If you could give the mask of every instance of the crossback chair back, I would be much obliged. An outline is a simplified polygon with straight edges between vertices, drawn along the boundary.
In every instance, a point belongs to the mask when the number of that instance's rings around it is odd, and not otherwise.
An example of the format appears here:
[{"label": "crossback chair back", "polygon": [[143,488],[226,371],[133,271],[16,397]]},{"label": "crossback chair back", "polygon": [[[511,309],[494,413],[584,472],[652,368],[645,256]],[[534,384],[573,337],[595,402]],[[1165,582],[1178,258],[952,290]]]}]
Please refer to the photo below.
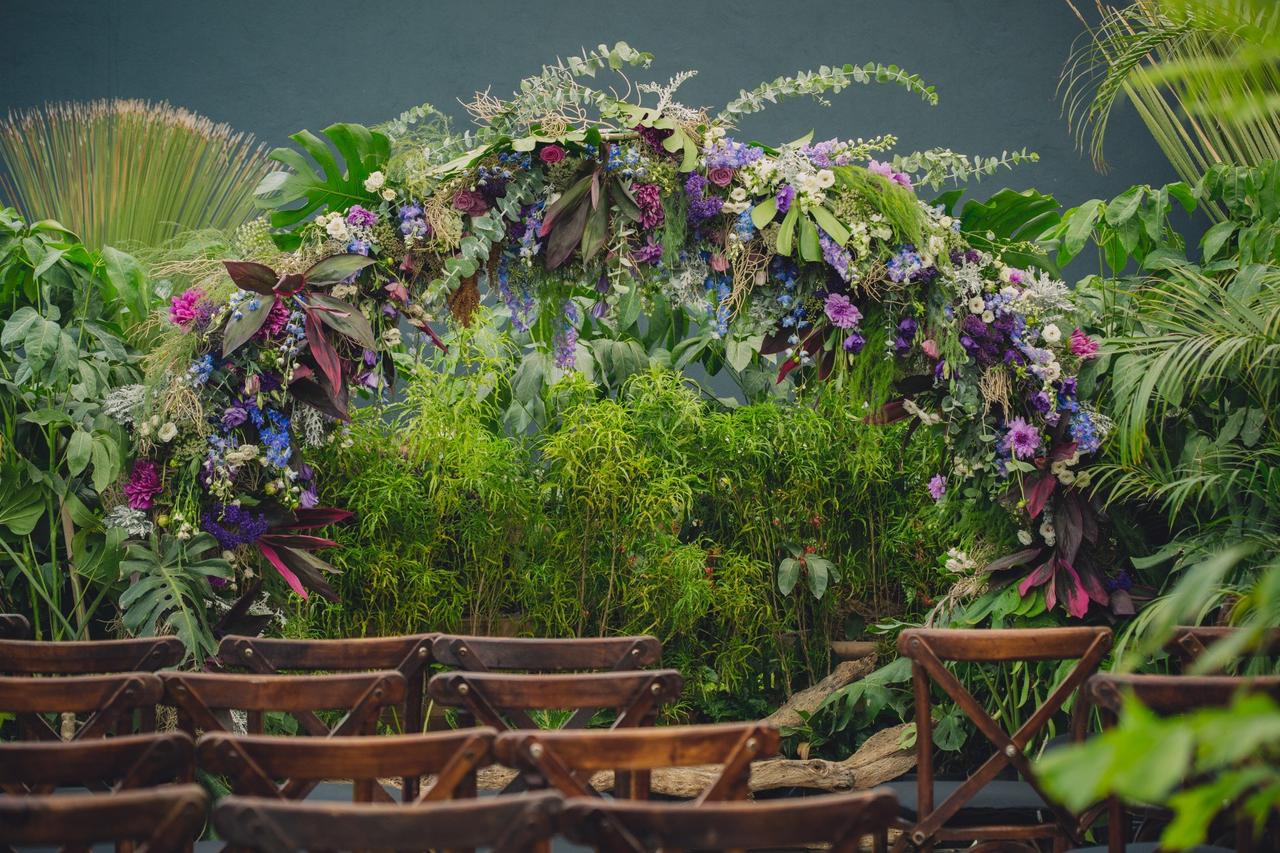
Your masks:
[{"label": "crossback chair back", "polygon": [[265,853],[292,853],[296,851],[402,850],[487,848],[496,853],[518,853],[544,843],[554,835],[561,798],[552,792],[451,802],[434,802],[408,808],[384,805],[312,804],[236,796],[226,797],[214,810],[214,825],[221,836],[244,848]]},{"label": "crossback chair back", "polygon": [[[1184,669],[1197,661],[1213,644],[1234,637],[1241,629],[1228,626],[1178,626],[1164,648],[1176,658]],[[1271,628],[1263,631],[1259,642],[1254,646],[1240,650],[1243,657],[1280,657],[1280,628]]]},{"label": "crossback chair back", "polygon": [[185,784],[121,792],[107,796],[83,794],[21,796],[0,795],[0,845],[63,845],[58,849],[66,851],[86,851],[93,843],[137,841],[136,853],[170,853],[188,846],[204,824],[209,796],[199,785]]},{"label": "crossback chair back", "polygon": [[77,742],[25,742],[0,744],[0,792],[12,795],[36,795],[52,793],[59,786],[72,785],[103,789],[115,793],[126,790],[171,783],[190,782],[194,777],[194,746],[189,736],[178,731],[160,734],[144,734]]},{"label": "crossback chair back", "polygon": [[[152,673],[130,672],[115,674],[43,678],[0,676],[0,711],[16,715],[20,739],[50,741],[71,740],[85,741],[112,734],[127,733],[134,730],[134,711],[154,721],[154,709],[163,697],[163,685],[159,677]],[[46,715],[61,715],[58,730],[50,725]],[[68,721],[84,715],[84,722],[69,731]]]},{"label": "crossback chair back", "polygon": [[[1084,692],[1089,702],[1104,711],[1103,717],[1108,723],[1114,720],[1128,696],[1134,696],[1159,716],[1169,716],[1205,708],[1226,707],[1239,692],[1262,692],[1280,703],[1280,676],[1242,677],[1215,675],[1201,676],[1098,673],[1087,681]],[[1124,802],[1112,796],[1108,801],[1108,853],[1121,853],[1126,849],[1129,820]],[[1249,851],[1254,849],[1252,829],[1245,820],[1237,822],[1236,850]]]},{"label": "crossback chair back", "polygon": [[[907,629],[898,636],[898,652],[911,660],[917,732],[917,804],[915,821],[906,822],[898,848],[908,843],[925,848],[940,840],[959,840],[1064,838],[1081,843],[1077,818],[1047,795],[1037,779],[1024,749],[1095,671],[1111,647],[1112,633],[1106,628],[1074,627],[1025,629]],[[1076,664],[1016,731],[1010,733],[996,721],[943,662],[990,663],[1074,660]],[[940,804],[934,804],[933,747],[930,683],[937,683],[996,750]],[[1033,788],[1056,819],[1052,823],[966,827],[948,827],[948,822],[983,788],[1010,766]],[[1077,712],[1072,719],[1073,739],[1083,738],[1085,717]]]},{"label": "crossback chair back", "polygon": [[0,639],[25,639],[31,636],[31,627],[29,622],[23,615],[14,613],[0,613]]},{"label": "crossback chair back", "polygon": [[[409,735],[312,737],[238,736],[219,731],[201,736],[196,748],[201,768],[228,778],[233,794],[294,801],[307,782],[339,779],[352,781],[355,802],[393,802],[378,780],[400,777],[404,802],[421,804],[449,799],[473,786],[476,769],[491,762],[494,729],[474,728],[459,731]],[[418,793],[422,775],[435,775],[435,783]]]},{"label": "crossback chair back", "polygon": [[824,795],[768,801],[712,803],[694,807],[687,804],[577,798],[566,801],[560,816],[561,831],[568,839],[606,853],[648,853],[652,851],[692,850],[709,851],[764,849],[803,849],[826,844],[833,853],[855,853],[863,836],[872,835],[880,845],[897,812],[897,800],[891,792],[881,789],[862,792]]},{"label": "crossback chair back", "polygon": [[435,661],[460,670],[479,672],[512,671],[539,672],[576,672],[637,670],[657,666],[661,659],[661,642],[656,638],[648,635],[615,637],[557,639],[489,637],[439,634],[431,644]]},{"label": "crossback chair back", "polygon": [[[720,773],[710,775],[708,786],[697,796],[696,804],[749,799],[751,761],[777,755],[780,738],[777,728],[764,723],[733,723],[729,724],[595,730],[512,731],[498,735],[493,752],[501,764],[534,774],[568,797],[601,796],[591,779],[594,773],[614,771],[613,798],[648,799],[650,773],[658,769],[722,764]],[[629,790],[622,788],[623,781],[632,782]]]}]

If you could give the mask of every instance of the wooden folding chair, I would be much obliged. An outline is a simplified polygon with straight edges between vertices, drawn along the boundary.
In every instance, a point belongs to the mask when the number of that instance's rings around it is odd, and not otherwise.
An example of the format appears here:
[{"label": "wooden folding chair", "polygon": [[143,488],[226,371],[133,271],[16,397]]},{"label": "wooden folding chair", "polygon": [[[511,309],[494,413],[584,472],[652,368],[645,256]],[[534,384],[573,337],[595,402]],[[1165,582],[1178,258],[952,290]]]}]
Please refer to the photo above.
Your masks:
[{"label": "wooden folding chair", "polygon": [[[1183,670],[1199,659],[1211,645],[1234,635],[1239,629],[1228,626],[1178,626],[1164,648],[1176,658]],[[1243,657],[1280,657],[1280,627],[1265,630],[1261,641],[1256,647],[1243,651]]]},{"label": "wooden folding chair", "polygon": [[194,777],[194,746],[189,736],[179,731],[161,734],[144,734],[75,742],[29,742],[0,744],[0,792],[13,795],[34,795],[50,793],[60,786],[99,788],[115,793],[126,790],[171,783],[191,782]]},{"label": "wooden folding chair", "polygon": [[487,848],[495,853],[522,853],[544,843],[554,835],[561,797],[549,791],[532,794],[455,802],[436,802],[408,807],[380,805],[313,804],[235,796],[224,798],[214,810],[214,825],[221,836],[245,848],[266,853],[293,853],[297,851],[403,850]]},{"label": "wooden folding chair", "polygon": [[106,796],[90,794],[19,796],[0,795],[0,849],[11,852],[14,846],[59,845],[62,851],[87,851],[93,843],[137,841],[136,853],[170,853],[188,847],[204,825],[209,797],[200,785],[186,784],[126,791]]},{"label": "wooden folding chair", "polygon": [[[53,642],[14,639],[0,641],[0,674],[19,676],[59,676],[140,672],[154,672],[162,668],[176,666],[185,657],[185,648],[177,637],[138,638],[137,639]],[[137,731],[155,731],[155,705],[140,708]]]},{"label": "wooden folding chair", "polygon": [[432,647],[436,662],[462,670],[474,672],[515,671],[536,672],[577,672],[634,670],[657,666],[661,658],[661,642],[656,638],[648,635],[616,637],[558,639],[488,637],[441,634],[435,637]]},{"label": "wooden folding chair", "polygon": [[[476,769],[492,762],[493,728],[475,728],[457,731],[415,735],[306,737],[241,736],[218,732],[201,736],[196,748],[201,769],[228,778],[233,794],[284,800],[299,799],[304,783],[328,780],[352,780],[355,802],[394,802],[378,780],[401,777],[404,803],[420,803],[446,800],[473,786]],[[422,775],[435,775],[435,784],[418,794]]]},{"label": "wooden folding chair", "polygon": [[[1084,694],[1089,702],[1103,711],[1104,722],[1113,723],[1127,696],[1135,696],[1149,709],[1162,716],[1184,713],[1203,708],[1226,707],[1240,692],[1262,692],[1280,702],[1280,676],[1246,677],[1220,676],[1148,675],[1104,673],[1092,676],[1085,685]],[[1127,848],[1132,829],[1129,811],[1119,798],[1108,798],[1108,853],[1123,853]],[[1202,846],[1195,849],[1204,853],[1234,849],[1247,853],[1255,848],[1251,828],[1245,820],[1237,822],[1234,848]],[[1105,848],[1093,847],[1074,850],[1100,851]]]},{"label": "wooden folding chair", "polygon": [[28,621],[23,615],[14,613],[0,613],[0,639],[25,639],[31,637],[31,627]]},{"label": "wooden folding chair", "polygon": [[[163,698],[163,685],[159,677],[151,673],[132,672],[107,675],[73,676],[60,678],[0,677],[0,711],[17,715],[20,739],[51,741],[71,740],[84,741],[112,734],[128,733],[134,730],[133,716],[135,711],[154,721],[154,708]],[[89,715],[72,733],[62,730],[74,715]],[[52,727],[44,715],[61,715],[59,730]]]},{"label": "wooden folding chair", "polygon": [[[613,798],[649,799],[651,771],[664,768],[723,765],[718,774],[709,775],[708,785],[695,800],[696,804],[749,799],[751,762],[778,754],[780,737],[776,727],[759,723],[733,723],[729,724],[593,730],[512,731],[501,734],[494,743],[494,753],[500,763],[523,771],[539,781],[544,780],[568,797],[601,796],[591,781],[593,773],[614,770]],[[625,780],[633,783],[626,790],[619,784]]]},{"label": "wooden folding chair", "polygon": [[[1112,635],[1107,628],[1075,627],[1024,629],[907,629],[898,636],[898,652],[911,660],[916,719],[917,781],[890,785],[901,801],[900,826],[905,830],[893,848],[898,852],[912,846],[929,852],[937,841],[982,841],[1007,850],[1040,839],[1052,839],[1057,849],[1081,841],[1077,818],[1043,791],[1024,749],[1096,669],[1111,647]],[[944,662],[992,663],[1075,660],[1066,677],[1012,735],[998,723],[947,668]],[[934,779],[930,684],[935,681],[997,750],[962,782],[937,784]],[[1073,740],[1083,739],[1086,716],[1077,712],[1070,721]],[[1008,767],[1020,775],[1021,781],[996,779]],[[935,786],[944,792],[941,803],[935,806]]]},{"label": "wooden folding chair", "polygon": [[714,803],[692,806],[688,804],[578,798],[566,801],[560,816],[561,833],[570,840],[607,853],[648,853],[652,851],[692,850],[709,851],[767,849],[803,849],[826,844],[833,853],[856,853],[861,838],[870,835],[881,840],[895,819],[898,801],[889,790],[881,788],[869,791],[750,802]]}]

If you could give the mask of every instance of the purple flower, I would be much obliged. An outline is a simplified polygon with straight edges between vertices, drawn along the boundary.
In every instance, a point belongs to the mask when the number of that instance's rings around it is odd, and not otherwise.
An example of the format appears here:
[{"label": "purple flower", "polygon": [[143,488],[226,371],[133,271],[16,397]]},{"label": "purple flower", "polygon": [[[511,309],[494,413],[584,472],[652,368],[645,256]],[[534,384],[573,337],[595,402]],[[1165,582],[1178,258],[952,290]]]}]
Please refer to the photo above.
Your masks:
[{"label": "purple flower", "polygon": [[264,513],[254,514],[241,506],[216,504],[202,512],[202,527],[213,536],[224,550],[232,550],[237,547],[254,542],[267,532],[269,526]]},{"label": "purple flower", "polygon": [[161,492],[162,488],[158,466],[153,461],[146,459],[138,459],[133,465],[129,479],[124,488],[129,507],[136,510],[143,510],[150,509],[155,495]]},{"label": "purple flower", "polygon": [[248,413],[244,407],[237,405],[233,405],[224,410],[222,421],[224,429],[229,430],[234,429],[244,424],[248,419]]},{"label": "purple flower", "polygon": [[1041,436],[1039,430],[1019,416],[1008,423],[1008,430],[1004,438],[1004,447],[1014,458],[1026,460],[1033,457],[1040,447],[1041,443]]},{"label": "purple flower", "polygon": [[823,231],[819,230],[820,245],[824,260],[831,268],[835,270],[842,280],[848,283],[852,277],[852,257],[849,252]]},{"label": "purple flower", "polygon": [[354,205],[347,212],[346,220],[349,225],[360,227],[371,227],[377,223],[377,214],[359,205]]},{"label": "purple flower", "polygon": [[1032,397],[1030,402],[1033,409],[1040,414],[1046,414],[1052,407],[1052,402],[1047,392],[1041,390]]},{"label": "purple flower", "polygon": [[787,213],[794,199],[796,192],[794,188],[790,185],[785,185],[778,190],[775,199],[778,213]]},{"label": "purple flower", "polygon": [[874,160],[870,160],[867,167],[870,172],[880,175],[909,190],[913,188],[912,182],[909,176],[904,173],[895,171],[890,164],[881,162]]},{"label": "purple flower", "polygon": [[946,492],[946,487],[947,483],[946,479],[942,474],[938,473],[929,481],[927,488],[930,495],[935,502],[940,501]]},{"label": "purple flower", "polygon": [[824,310],[829,320],[838,328],[846,329],[855,328],[862,317],[861,311],[844,295],[837,293],[831,293],[826,298]]},{"label": "purple flower", "polygon": [[734,169],[725,166],[709,169],[707,175],[709,180],[717,186],[722,188],[726,187],[731,183],[735,173]]},{"label": "purple flower", "polygon": [[843,343],[844,350],[853,354],[857,354],[861,352],[864,347],[866,342],[864,337],[860,334],[855,332],[846,337]]},{"label": "purple flower", "polygon": [[576,365],[576,346],[579,332],[576,324],[580,321],[580,314],[575,304],[570,300],[566,300],[563,306],[564,318],[562,328],[554,337],[554,362],[556,367],[565,370],[573,369]]},{"label": "purple flower", "polygon": [[644,263],[652,265],[657,265],[661,260],[663,253],[662,246],[649,237],[645,245],[632,251],[631,256],[636,263]]},{"label": "purple flower", "polygon": [[198,314],[197,307],[204,295],[204,291],[196,286],[188,289],[179,295],[172,297],[169,312],[169,316],[172,323],[185,328],[189,327],[197,320]]},{"label": "purple flower", "polygon": [[633,184],[632,193],[641,212],[641,225],[644,230],[651,230],[662,224],[665,216],[662,204],[660,189],[656,184]]}]

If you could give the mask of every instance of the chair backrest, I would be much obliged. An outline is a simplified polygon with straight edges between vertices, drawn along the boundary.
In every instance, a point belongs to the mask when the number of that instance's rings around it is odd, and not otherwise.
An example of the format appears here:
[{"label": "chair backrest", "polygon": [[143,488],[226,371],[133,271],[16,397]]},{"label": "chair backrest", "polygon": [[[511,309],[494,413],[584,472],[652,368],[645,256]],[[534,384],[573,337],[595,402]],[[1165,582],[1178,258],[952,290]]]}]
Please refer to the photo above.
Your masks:
[{"label": "chair backrest", "polygon": [[[1077,844],[1082,843],[1076,817],[1045,794],[1024,751],[1030,742],[1095,671],[1111,647],[1113,634],[1106,628],[1072,627],[1025,629],[907,629],[900,634],[897,643],[899,652],[911,660],[915,706],[918,779],[916,819],[908,832],[913,845],[923,846],[939,835],[950,819],[1005,768],[1012,766],[1036,791],[1056,819],[1055,824],[1002,830],[1025,832],[1027,838],[1062,836]],[[995,663],[1076,660],[1066,676],[1012,734],[1000,725],[947,668],[944,662]],[[934,807],[931,683],[936,683],[958,706],[996,750],[941,803]],[[1085,715],[1076,713],[1071,725],[1074,738],[1083,738]],[[973,838],[989,837],[975,831]]]},{"label": "chair backrest", "polygon": [[613,728],[623,728],[650,724],[658,706],[679,699],[684,680],[677,670],[645,670],[601,673],[547,674],[531,675],[476,672],[453,672],[436,674],[428,683],[428,696],[445,705],[465,709],[480,723],[500,730],[541,728],[528,713],[533,710],[569,710],[576,711],[565,725],[586,728],[593,711],[611,709],[617,712]]},{"label": "chair backrest", "polygon": [[633,670],[657,666],[661,659],[661,641],[649,635],[617,637],[558,639],[488,637],[440,634],[435,637],[432,645],[433,657],[436,662],[462,670],[477,672],[508,671],[547,672],[576,672]]},{"label": "chair backrest", "polygon": [[[1173,635],[1166,644],[1165,649],[1178,660],[1183,667],[1193,664],[1211,645],[1235,636],[1240,629],[1228,626],[1177,626]],[[1251,648],[1242,650],[1242,654],[1247,657],[1280,657],[1280,627],[1263,630],[1260,642]]]},{"label": "chair backrest", "polygon": [[[308,737],[246,736],[217,732],[202,736],[196,747],[200,768],[228,779],[233,794],[286,800],[297,799],[307,783],[323,780],[353,780],[353,797],[357,802],[392,801],[378,779],[401,777],[404,802],[428,802],[448,799],[473,784],[476,769],[491,762],[493,740],[496,733],[492,728],[474,728],[457,731],[415,735]],[[419,795],[410,795],[423,775],[435,775],[435,783]]]},{"label": "chair backrest", "polygon": [[[733,723],[729,724],[595,730],[512,731],[498,735],[493,752],[501,764],[538,775],[566,796],[600,796],[590,780],[593,773],[614,770],[613,798],[647,799],[650,793],[648,784],[651,771],[665,768],[724,765],[718,774],[709,774],[709,784],[698,797],[696,803],[749,799],[751,761],[777,755],[780,738],[777,728],[763,723]],[[622,790],[621,781],[631,781],[631,790]]]},{"label": "chair backrest", "polygon": [[0,842],[12,845],[64,845],[67,850],[87,850],[92,843],[132,841],[140,842],[135,853],[168,853],[183,849],[196,837],[204,823],[208,801],[208,794],[199,785],[185,784],[122,792],[105,796],[93,794],[18,796],[0,795]]},{"label": "chair backrest", "polygon": [[572,841],[593,846],[600,851],[640,853],[662,849],[693,850],[802,849],[809,846],[828,845],[836,853],[854,853],[864,835],[880,836],[891,826],[897,811],[897,801],[892,792],[880,788],[872,791],[750,802],[714,803],[693,807],[687,804],[577,798],[566,801],[560,816],[561,832]]},{"label": "chair backrest", "polygon": [[[54,678],[0,677],[0,712],[15,713],[23,740],[84,740],[132,731],[134,710],[154,718],[154,708],[162,699],[165,690],[159,677],[152,673],[131,672],[107,675],[73,676]],[[43,715],[62,714],[64,724],[68,715],[89,715],[73,732],[55,730]]]},{"label": "chair backrest", "polygon": [[24,639],[31,636],[31,625],[23,615],[14,613],[0,613],[0,639]]},{"label": "chair backrest", "polygon": [[[1204,708],[1226,707],[1242,691],[1265,693],[1280,702],[1280,676],[1240,677],[1214,675],[1201,676],[1100,673],[1090,677],[1083,691],[1089,702],[1105,711],[1104,719],[1114,719],[1128,696],[1134,696],[1159,716],[1169,716]],[[1108,799],[1108,853],[1121,853],[1126,849],[1128,822],[1124,804],[1114,797]],[[1243,851],[1254,850],[1252,827],[1248,821],[1242,820],[1237,824],[1237,849]]]},{"label": "chair backrest", "polygon": [[561,800],[557,793],[542,793],[464,801],[436,802],[407,807],[380,805],[314,804],[235,796],[224,798],[214,810],[214,826],[222,837],[243,848],[268,853],[292,853],[296,851],[402,850],[488,848],[496,853],[525,851],[553,836]]},{"label": "chair backrest", "polygon": [[14,639],[0,640],[0,674],[17,675],[78,675],[135,672],[152,672],[177,665],[185,656],[184,645],[175,637],[54,642]]},{"label": "chair backrest", "polygon": [[194,746],[189,736],[181,731],[97,739],[92,741],[12,743],[0,743],[0,791],[9,794],[46,794],[63,785],[75,785],[119,791],[175,782],[190,782],[194,777]]}]

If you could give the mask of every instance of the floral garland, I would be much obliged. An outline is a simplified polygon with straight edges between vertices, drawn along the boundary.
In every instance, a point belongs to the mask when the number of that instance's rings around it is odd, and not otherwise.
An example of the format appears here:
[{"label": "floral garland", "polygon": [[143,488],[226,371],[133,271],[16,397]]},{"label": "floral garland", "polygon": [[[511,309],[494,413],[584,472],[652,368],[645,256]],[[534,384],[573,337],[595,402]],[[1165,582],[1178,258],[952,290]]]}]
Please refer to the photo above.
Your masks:
[{"label": "floral garland", "polygon": [[[915,192],[921,179],[936,184],[939,174],[903,171],[935,158],[889,158],[893,136],[766,146],[731,136],[733,110],[714,118],[671,100],[672,87],[639,88],[660,93],[656,107],[618,101],[593,90],[574,90],[573,103],[594,102],[599,119],[537,101],[527,85],[514,102],[479,99],[480,139],[447,131],[394,146],[385,132],[338,124],[325,132],[346,162],[341,171],[323,140],[307,132],[294,137],[326,170],[316,175],[292,149],[273,154],[292,168],[265,181],[260,196],[278,209],[271,219],[282,269],[244,260],[225,264],[238,289],[225,298],[194,290],[175,297],[169,317],[177,328],[200,339],[186,375],[173,377],[155,415],[138,429],[139,457],[125,490],[132,509],[192,504],[180,524],[203,526],[230,552],[255,546],[298,592],[327,590],[314,550],[334,543],[292,531],[342,516],[315,508],[315,467],[300,458],[340,434],[351,388],[383,388],[395,378],[390,353],[400,345],[402,318],[443,346],[429,325],[447,315],[466,325],[486,285],[512,326],[569,371],[583,354],[577,338],[588,325],[637,312],[659,298],[691,315],[709,341],[745,343],[776,366],[778,381],[837,376],[860,358],[894,358],[899,395],[868,415],[881,424],[907,418],[944,430],[952,464],[926,484],[934,499],[999,500],[1019,519],[1022,550],[987,566],[991,572],[1019,572],[1021,593],[1042,589],[1047,603],[1079,616],[1108,596],[1082,545],[1098,541],[1096,516],[1082,488],[1110,422],[1081,399],[1076,373],[1099,348],[1080,328],[1070,289],[1041,271],[1015,267],[967,242],[956,219]],[[163,415],[194,395],[203,416],[180,422]],[[866,350],[872,319],[888,329],[885,352]],[[176,459],[200,459],[182,469],[171,486],[161,475]]]}]

